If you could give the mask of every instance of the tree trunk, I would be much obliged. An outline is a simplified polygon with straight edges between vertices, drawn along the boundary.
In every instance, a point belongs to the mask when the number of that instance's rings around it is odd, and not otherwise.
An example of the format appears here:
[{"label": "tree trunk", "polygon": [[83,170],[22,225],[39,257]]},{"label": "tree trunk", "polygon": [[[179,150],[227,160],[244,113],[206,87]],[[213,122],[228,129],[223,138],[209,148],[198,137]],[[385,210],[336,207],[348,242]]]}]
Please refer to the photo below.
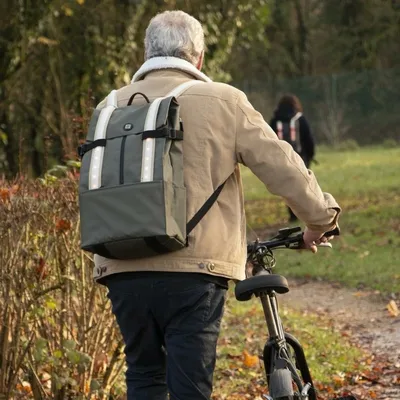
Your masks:
[{"label": "tree trunk", "polygon": [[6,169],[5,174],[7,178],[11,178],[18,173],[18,141],[12,131],[11,126],[8,120],[6,112],[3,110],[1,110],[0,125],[2,126],[2,130],[6,133],[7,137],[7,142],[3,146],[4,151],[7,164],[7,168]]},{"label": "tree trunk", "polygon": [[299,63],[299,71],[300,75],[306,75],[309,73],[308,50],[308,30],[305,23],[304,15],[304,11],[301,4],[301,0],[294,0],[298,25],[297,30],[298,28],[298,35],[299,57],[298,61]]}]

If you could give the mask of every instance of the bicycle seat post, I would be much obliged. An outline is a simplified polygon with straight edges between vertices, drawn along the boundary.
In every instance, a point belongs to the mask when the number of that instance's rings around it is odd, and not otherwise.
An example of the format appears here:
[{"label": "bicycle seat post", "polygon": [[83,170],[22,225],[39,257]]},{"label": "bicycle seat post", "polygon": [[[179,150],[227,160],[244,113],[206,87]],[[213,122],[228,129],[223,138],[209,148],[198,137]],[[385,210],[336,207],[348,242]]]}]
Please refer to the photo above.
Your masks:
[{"label": "bicycle seat post", "polygon": [[271,339],[275,339],[279,338],[279,329],[276,323],[274,316],[273,308],[271,302],[270,295],[268,294],[263,293],[261,294],[260,295],[260,300],[263,308],[264,314],[268,329],[269,335]]}]

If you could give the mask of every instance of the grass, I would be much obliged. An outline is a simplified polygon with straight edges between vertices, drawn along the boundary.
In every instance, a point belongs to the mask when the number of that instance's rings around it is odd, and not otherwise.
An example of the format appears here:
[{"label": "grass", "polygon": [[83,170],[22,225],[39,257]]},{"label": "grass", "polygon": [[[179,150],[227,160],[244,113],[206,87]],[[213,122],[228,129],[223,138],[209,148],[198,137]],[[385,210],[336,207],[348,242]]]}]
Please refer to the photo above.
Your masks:
[{"label": "grass", "polygon": [[[400,199],[400,148],[387,149],[379,148],[365,148],[356,151],[348,152],[322,152],[318,157],[320,164],[313,169],[323,190],[333,194],[344,210],[340,220],[342,236],[334,242],[334,250],[322,250],[316,255],[288,251],[277,253],[279,272],[286,276],[316,278],[337,281],[349,286],[360,288],[366,287],[381,291],[386,294],[400,292],[400,213],[399,209]],[[260,181],[245,168],[243,174],[246,193],[246,208],[249,225],[256,229],[268,225],[284,225],[287,217],[286,209],[282,200],[268,194]]]},{"label": "grass", "polygon": [[[354,198],[365,198],[371,196],[375,197],[385,193],[395,192],[399,193],[400,175],[399,177],[400,159],[400,147],[389,149],[374,147],[367,147],[352,151],[329,151],[325,150],[321,153],[317,153],[318,165],[313,164],[312,168],[316,175],[320,184],[324,190],[332,193],[339,198],[345,200],[354,200]],[[248,169],[244,169],[243,174],[245,191],[247,200],[255,200],[268,198],[273,196],[268,194],[260,181]]]},{"label": "grass", "polygon": [[[276,272],[288,277],[315,278],[340,282],[351,287],[376,289],[386,294],[400,292],[400,148],[385,149],[376,147],[360,149],[356,151],[323,151],[318,153],[319,164],[312,167],[323,190],[333,194],[344,210],[340,220],[342,236],[335,240],[333,249],[321,249],[316,256],[307,252],[281,251],[275,253],[278,263]],[[261,306],[257,300],[242,303],[236,302],[230,290],[218,348],[219,354],[215,375],[214,399],[233,400],[247,398],[259,398],[266,388],[264,369],[256,356],[260,354],[268,335]],[[314,379],[322,389],[340,384],[343,376],[364,369],[362,351],[336,331],[329,321],[310,315],[303,315],[281,306],[281,314],[285,328],[296,336],[303,345]],[[242,168],[246,198],[246,209],[248,225],[262,235],[263,228],[286,226],[287,212],[282,200],[269,194],[259,180],[248,169]],[[255,234],[249,233],[249,239],[255,238]]]}]

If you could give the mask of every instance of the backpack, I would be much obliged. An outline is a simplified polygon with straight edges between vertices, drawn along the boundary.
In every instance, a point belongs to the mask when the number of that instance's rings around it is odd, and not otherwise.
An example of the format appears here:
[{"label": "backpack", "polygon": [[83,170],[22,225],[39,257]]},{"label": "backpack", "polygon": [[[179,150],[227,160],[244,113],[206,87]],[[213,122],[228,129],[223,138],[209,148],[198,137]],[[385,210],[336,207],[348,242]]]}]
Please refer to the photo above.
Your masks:
[{"label": "backpack", "polygon": [[[151,101],[142,93],[134,93],[124,107],[117,107],[117,95],[115,89],[107,96],[105,108],[95,110],[91,118],[86,142],[77,149],[82,160],[79,187],[81,249],[112,259],[130,259],[153,256],[179,250],[188,245],[187,237],[208,211],[216,200],[224,185],[220,185],[188,223],[186,219],[186,194],[183,169],[183,124],[179,115],[179,105],[176,99],[180,94],[199,81],[190,81],[181,85],[164,97]],[[143,96],[147,103],[133,106],[132,101],[137,96]]]},{"label": "backpack", "polygon": [[294,116],[292,117],[290,121],[283,122],[278,120],[276,124],[277,130],[277,134],[279,139],[284,140],[290,144],[297,153],[301,153],[301,149],[299,129],[299,125],[298,120],[303,114],[299,112]]}]

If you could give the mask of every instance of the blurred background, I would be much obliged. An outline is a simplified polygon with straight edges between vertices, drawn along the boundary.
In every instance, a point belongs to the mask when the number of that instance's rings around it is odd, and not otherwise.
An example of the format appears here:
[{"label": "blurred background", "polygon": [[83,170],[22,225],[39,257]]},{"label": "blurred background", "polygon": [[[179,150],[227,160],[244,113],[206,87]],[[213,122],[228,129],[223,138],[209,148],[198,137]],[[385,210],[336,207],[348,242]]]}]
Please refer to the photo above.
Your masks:
[{"label": "blurred background", "polygon": [[109,90],[129,83],[131,76],[143,61],[143,40],[145,29],[151,17],[165,9],[183,9],[200,20],[206,32],[207,52],[205,70],[213,79],[228,82],[245,91],[254,105],[269,122],[279,97],[286,92],[293,92],[300,98],[318,144],[353,146],[386,142],[393,145],[400,137],[400,44],[400,2],[394,0],[85,0],[3,0],[0,5],[0,173],[9,178],[19,173],[30,176],[40,176],[53,165],[76,158],[76,146],[84,137],[92,108]]}]

